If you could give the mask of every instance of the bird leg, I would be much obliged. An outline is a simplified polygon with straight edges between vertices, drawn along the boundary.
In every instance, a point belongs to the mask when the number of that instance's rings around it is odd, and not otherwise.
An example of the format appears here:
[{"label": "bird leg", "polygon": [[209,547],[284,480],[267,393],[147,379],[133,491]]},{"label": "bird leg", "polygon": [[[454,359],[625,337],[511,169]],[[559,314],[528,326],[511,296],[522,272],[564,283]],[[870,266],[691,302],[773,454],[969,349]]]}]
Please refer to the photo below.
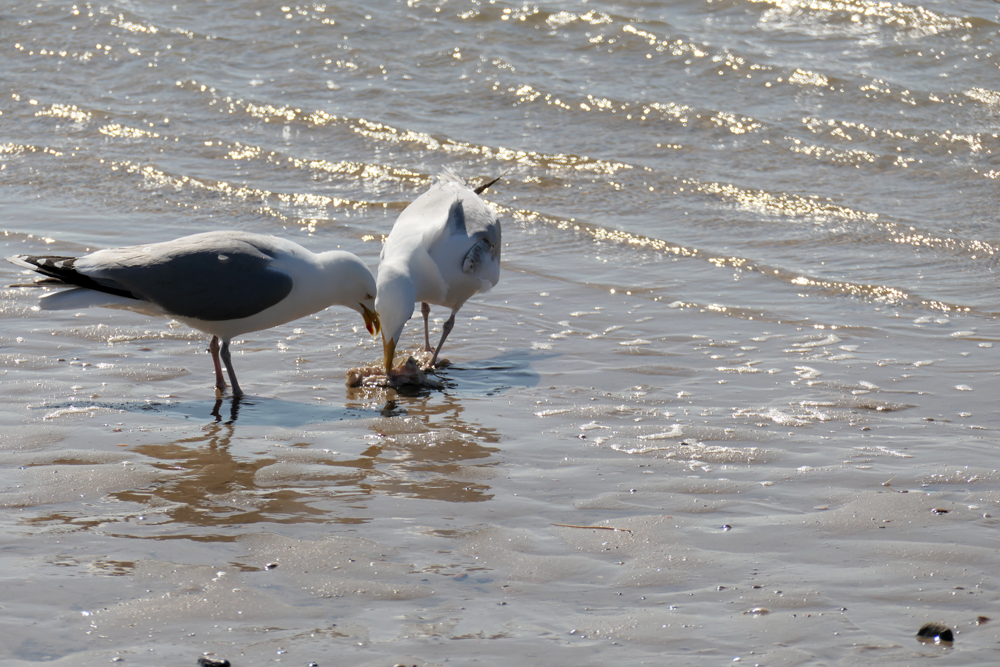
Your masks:
[{"label": "bird leg", "polygon": [[434,367],[441,349],[447,337],[454,326],[456,311],[453,310],[448,320],[444,323],[442,335],[440,340],[428,367]]},{"label": "bird leg", "polygon": [[227,387],[227,385],[222,372],[222,368],[219,356],[220,344],[220,339],[216,336],[213,335],[209,348],[211,353],[214,365],[216,377],[216,387],[220,392],[224,392]]},{"label": "bird leg", "polygon": [[421,308],[424,321],[425,345],[425,352],[431,352],[432,350],[429,338],[429,320],[430,308],[429,303],[423,302]]},{"label": "bird leg", "polygon": [[243,396],[243,392],[240,388],[232,365],[229,346],[229,341],[223,341],[220,352],[222,360],[225,362],[227,372],[229,376],[232,387],[233,396],[237,398]]}]

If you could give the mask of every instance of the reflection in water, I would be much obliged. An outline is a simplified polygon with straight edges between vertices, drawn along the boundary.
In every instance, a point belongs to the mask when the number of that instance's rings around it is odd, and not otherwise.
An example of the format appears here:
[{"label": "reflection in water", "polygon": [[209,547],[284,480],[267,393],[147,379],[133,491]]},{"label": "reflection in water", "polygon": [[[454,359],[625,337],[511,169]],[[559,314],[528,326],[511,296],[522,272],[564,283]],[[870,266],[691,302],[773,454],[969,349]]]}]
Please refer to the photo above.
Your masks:
[{"label": "reflection in water", "polygon": [[379,411],[382,417],[387,418],[404,416],[406,413],[406,409],[400,405],[400,404],[394,397],[387,399],[384,406]]},{"label": "reflection in water", "polygon": [[236,454],[256,434],[236,420],[240,409],[255,399],[233,400],[229,407],[229,420],[224,421],[226,399],[217,402],[213,411],[216,421],[202,426],[200,432],[169,442],[136,445],[133,450],[154,460],[154,466],[164,471],[162,480],[148,487],[112,493],[112,498],[156,509],[166,519],[158,522],[152,514],[143,525],[161,525],[170,532],[157,531],[155,538],[229,539],[216,533],[219,527],[254,524],[364,523],[381,514],[370,506],[383,497],[407,497],[453,502],[478,502],[491,499],[490,487],[482,482],[498,462],[493,457],[499,437],[494,430],[462,420],[463,405],[460,398],[440,395],[395,398],[396,407],[387,407],[381,413],[395,415],[397,410],[405,411],[405,416],[378,417],[367,421],[371,434],[352,429],[337,445],[348,451],[351,439],[371,441],[354,456],[321,449],[322,441],[296,442],[289,446],[268,447],[265,452]]},{"label": "reflection in water", "polygon": [[202,527],[208,527],[265,522],[290,523],[327,521],[339,522],[339,518],[325,516],[323,512],[307,503],[308,494],[279,488],[260,488],[256,481],[259,472],[276,463],[277,459],[270,456],[235,458],[230,451],[236,428],[234,423],[216,423],[203,426],[202,433],[165,444],[147,444],[136,446],[135,451],[156,460],[155,467],[177,473],[150,487],[111,494],[118,499],[162,509],[170,523]]},{"label": "reflection in water", "polygon": [[[237,420],[240,406],[242,401],[244,400],[244,396],[234,396],[230,398],[231,403],[230,407],[229,420],[225,423],[232,424]],[[221,422],[223,418],[221,414],[221,408],[226,399],[219,397],[216,401],[211,414],[215,418],[216,422]]]},{"label": "reflection in water", "polygon": [[[363,419],[371,416],[370,410],[346,410],[340,407],[265,397],[244,395],[238,399],[232,398],[218,398],[211,402],[202,400],[188,401],[171,401],[113,402],[89,400],[73,400],[58,404],[46,404],[37,408],[47,410],[71,408],[76,409],[92,407],[129,412],[154,413],[199,423],[210,417],[217,423],[225,422],[233,424],[238,418],[242,426],[257,426],[295,428],[312,424]],[[224,406],[229,403],[228,420]]]},{"label": "reflection in water", "polygon": [[[496,431],[461,419],[464,407],[461,399],[446,394],[430,396],[400,397],[388,400],[382,412],[393,416],[372,422],[371,446],[363,453],[374,460],[388,462],[387,470],[392,476],[381,481],[381,489],[391,493],[452,502],[468,502],[492,499],[488,485],[465,481],[469,478],[468,462],[477,459],[488,459],[478,465],[477,479],[485,475],[481,469],[494,466],[497,462],[489,459],[500,450],[480,443],[496,444],[500,439]],[[397,416],[402,411],[406,417]]]},{"label": "reflection in water", "polygon": [[[539,378],[530,368],[534,353],[524,351],[445,370],[447,391],[419,391],[409,394],[386,390],[349,389],[343,406],[316,405],[263,397],[221,398],[215,401],[118,403],[71,402],[76,407],[85,404],[130,412],[150,412],[191,425],[213,418],[180,437],[133,445],[130,450],[149,458],[148,464],[160,472],[149,486],[110,493],[109,497],[139,506],[140,510],[118,524],[118,534],[166,539],[183,538],[211,541],[236,539],[236,533],[220,530],[230,527],[252,528],[277,524],[360,524],[386,514],[386,499],[413,498],[458,503],[487,501],[494,497],[487,482],[492,476],[501,437],[496,430],[467,417],[467,408],[484,415],[483,402],[513,386],[534,386]],[[34,523],[58,522],[79,525],[103,525],[105,521],[53,512],[32,519]]]}]

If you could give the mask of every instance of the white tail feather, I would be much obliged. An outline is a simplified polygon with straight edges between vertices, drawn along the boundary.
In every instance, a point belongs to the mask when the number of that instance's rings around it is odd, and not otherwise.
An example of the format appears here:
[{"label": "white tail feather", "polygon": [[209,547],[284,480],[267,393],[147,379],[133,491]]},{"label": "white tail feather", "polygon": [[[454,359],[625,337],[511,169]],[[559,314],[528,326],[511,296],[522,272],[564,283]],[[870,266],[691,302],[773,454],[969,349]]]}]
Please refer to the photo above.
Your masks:
[{"label": "white tail feather", "polygon": [[39,301],[39,307],[43,310],[73,310],[94,307],[101,307],[122,308],[144,312],[152,305],[146,302],[78,287],[65,290],[56,291],[42,296]]}]

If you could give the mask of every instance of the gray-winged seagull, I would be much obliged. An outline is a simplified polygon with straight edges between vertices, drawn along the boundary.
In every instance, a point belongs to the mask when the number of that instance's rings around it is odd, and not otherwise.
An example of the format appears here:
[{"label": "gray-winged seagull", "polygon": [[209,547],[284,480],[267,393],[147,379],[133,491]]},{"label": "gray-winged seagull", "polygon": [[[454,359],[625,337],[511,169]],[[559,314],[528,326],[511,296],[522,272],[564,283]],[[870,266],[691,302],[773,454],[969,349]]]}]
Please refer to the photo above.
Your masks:
[{"label": "gray-winged seagull", "polygon": [[212,336],[211,349],[216,375],[216,386],[221,393],[226,387],[219,356],[224,361],[235,397],[243,396],[230,359],[229,343],[234,337],[283,324],[337,304],[362,313],[367,330],[374,336],[381,328],[375,309],[376,282],[370,269],[356,256],[343,250],[314,253],[296,243],[275,237],[236,231],[217,231],[191,235],[165,242],[101,250],[79,257],[19,255],[8,260],[47,276],[34,285],[71,287],[42,297],[39,306],[45,310],[76,309],[95,306],[126,309],[146,314],[173,318]]}]

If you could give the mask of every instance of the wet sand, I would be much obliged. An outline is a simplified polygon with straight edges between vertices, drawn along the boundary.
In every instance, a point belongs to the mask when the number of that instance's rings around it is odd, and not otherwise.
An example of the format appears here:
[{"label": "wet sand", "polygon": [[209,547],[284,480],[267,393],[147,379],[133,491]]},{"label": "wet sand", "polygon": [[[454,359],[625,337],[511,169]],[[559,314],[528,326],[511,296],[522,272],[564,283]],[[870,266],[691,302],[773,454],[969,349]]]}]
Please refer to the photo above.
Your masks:
[{"label": "wet sand", "polygon": [[[665,652],[687,660],[792,664],[823,662],[901,664],[936,656],[955,664],[980,664],[995,652],[997,626],[975,621],[994,614],[998,472],[971,462],[992,428],[972,398],[994,395],[997,375],[974,370],[993,349],[943,323],[925,334],[938,351],[933,362],[851,329],[819,330],[792,325],[719,322],[710,314],[675,307],[670,313],[675,329],[701,332],[664,334],[644,313],[663,306],[607,296],[600,311],[573,314],[558,295],[541,296],[548,323],[512,326],[532,313],[503,303],[528,286],[512,271],[496,293],[471,305],[453,346],[445,391],[346,390],[342,383],[347,360],[380,354],[373,340],[337,353],[321,343],[351,333],[346,314],[325,313],[323,321],[249,338],[239,349],[252,396],[234,408],[227,397],[215,411],[204,344],[168,327],[93,326],[91,314],[9,320],[5,329],[31,324],[23,346],[45,354],[8,353],[4,382],[37,397],[28,404],[7,399],[3,447],[7,602],[27,614],[28,625],[5,632],[9,664],[66,656],[61,664],[105,664],[112,658],[172,665],[209,651],[240,665],[292,664],[444,664],[446,659],[508,665],[520,661],[652,664]],[[953,649],[917,643],[916,630],[928,620],[941,620],[960,632]],[[491,357],[482,333],[496,326],[501,347]],[[941,385],[942,376],[976,385],[972,393]]]}]

